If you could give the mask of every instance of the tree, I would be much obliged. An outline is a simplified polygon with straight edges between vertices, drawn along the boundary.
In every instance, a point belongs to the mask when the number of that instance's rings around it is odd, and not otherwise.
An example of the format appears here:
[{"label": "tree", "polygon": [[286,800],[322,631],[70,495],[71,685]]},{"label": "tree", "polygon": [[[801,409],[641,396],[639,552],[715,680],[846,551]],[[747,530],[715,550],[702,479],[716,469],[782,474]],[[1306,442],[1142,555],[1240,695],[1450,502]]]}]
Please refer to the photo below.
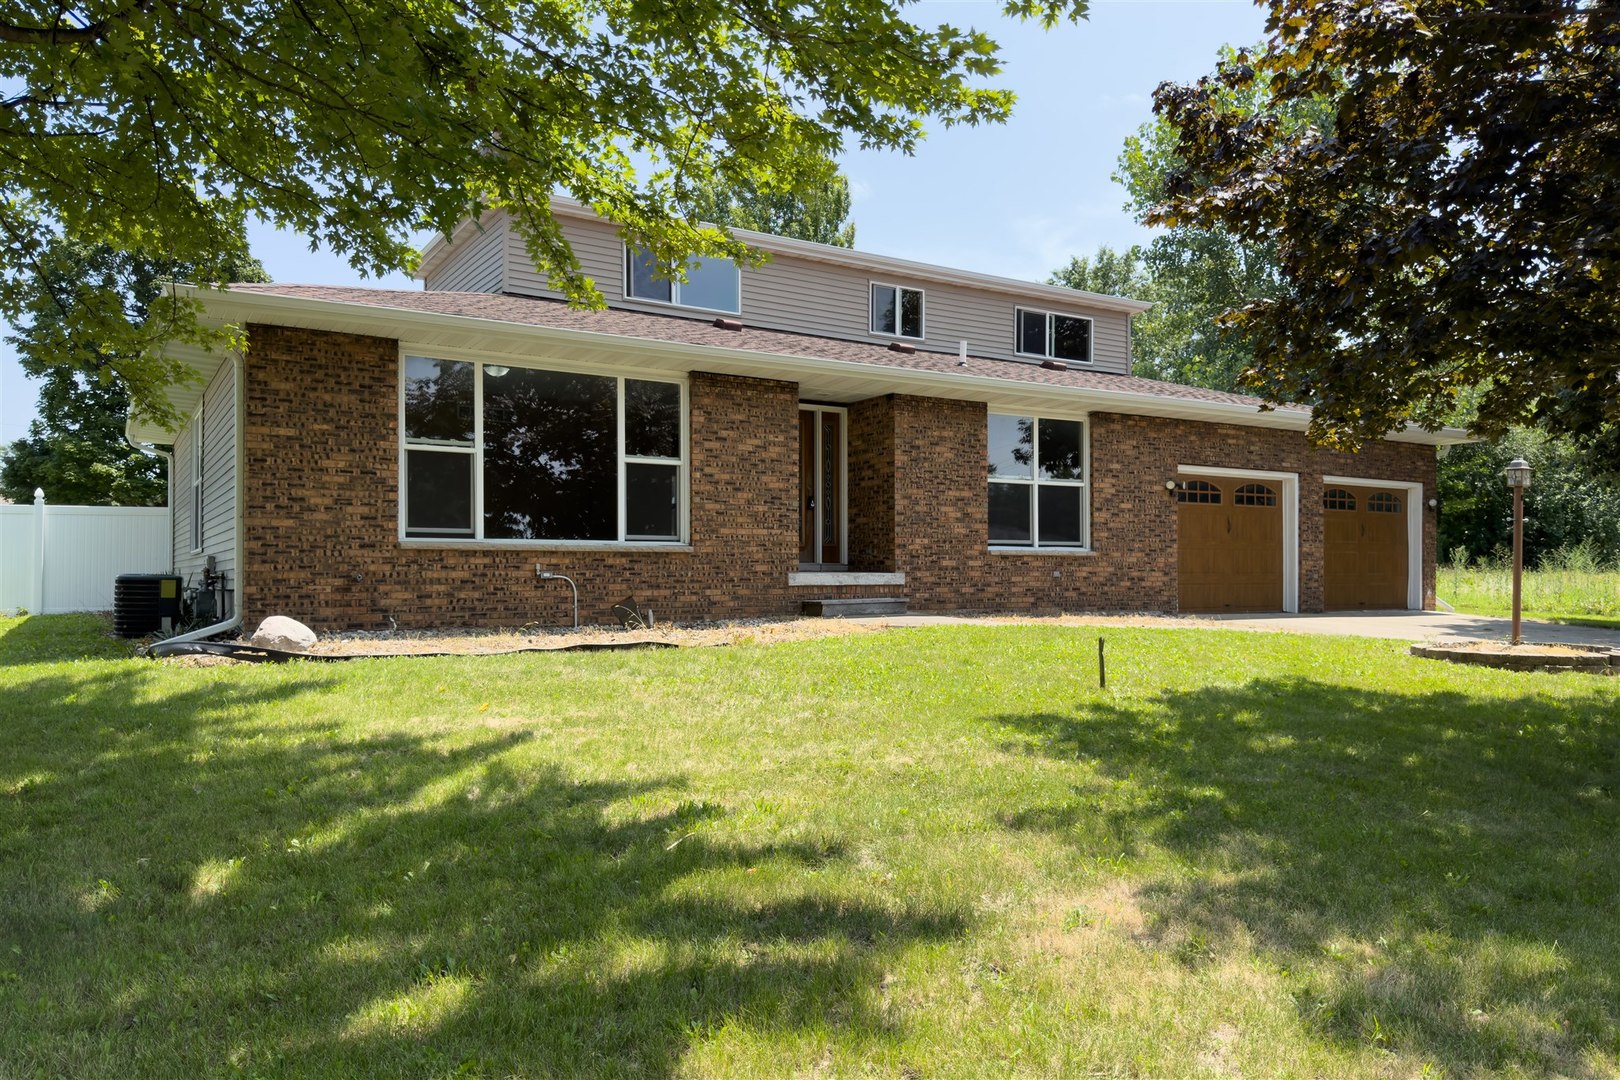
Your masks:
[{"label": "tree", "polygon": [[[26,436],[0,451],[0,493],[18,502],[31,501],[35,487],[43,488],[51,502],[72,504],[157,505],[164,501],[165,482],[160,461],[133,449],[122,437],[130,399],[120,375],[138,360],[119,353],[119,340],[85,336],[74,314],[80,303],[102,303],[108,317],[129,326],[141,325],[162,294],[164,280],[195,276],[195,266],[116,251],[106,245],[90,246],[59,240],[48,243],[35,263],[35,272],[22,283],[16,332],[9,339],[26,374],[43,380],[38,413]],[[245,243],[238,241],[231,250],[214,256],[209,262],[232,281],[268,281],[260,263],[245,253]]]},{"label": "tree", "polygon": [[[911,152],[931,119],[947,125],[1002,121],[1014,96],[983,81],[1000,73],[996,43],[979,30],[914,25],[892,0],[852,0],[834,7],[747,0],[625,5],[604,0],[487,0],[405,5],[377,0],[306,0],[292,5],[256,0],[15,0],[0,14],[0,316],[23,309],[26,277],[54,239],[158,254],[220,281],[217,253],[234,250],[249,214],[296,230],[371,274],[414,266],[413,230],[449,231],[461,219],[491,206],[509,209],[535,263],[578,303],[601,303],[548,209],[553,192],[567,192],[622,226],[631,240],[678,267],[695,254],[751,257],[723,230],[701,228],[682,212],[696,189],[712,181],[770,192],[804,191],[806,163],[835,156],[846,143]],[[122,321],[115,300],[97,292],[69,314],[73,334],[107,342],[138,414],[170,419],[161,387],[184,372],[146,347],[173,339],[221,343],[197,324],[197,305],[170,295],[139,328]],[[1046,23],[1083,17],[1087,0],[1004,0],[1005,13]]]},{"label": "tree", "polygon": [[[1159,232],[1140,257],[1156,308],[1133,325],[1133,359],[1140,357],[1139,371],[1161,379],[1227,391],[1242,390],[1242,375],[1254,362],[1251,343],[1222,326],[1222,317],[1255,301],[1280,296],[1285,287],[1278,269],[1275,244],[1268,241],[1248,242],[1221,225],[1203,227],[1182,223]],[[1183,165],[1177,154],[1178,131],[1161,115],[1127,138],[1113,177],[1127,189],[1127,208],[1140,222],[1147,222],[1165,196],[1167,181]],[[1279,107],[1272,105],[1266,80],[1261,77],[1240,92],[1230,91],[1222,98],[1224,106],[1253,119],[1265,115],[1292,130],[1312,122],[1320,126],[1331,124],[1330,110],[1321,98],[1308,98]],[[1224,60],[1238,55],[1229,45],[1219,52]]]},{"label": "tree", "polygon": [[744,229],[843,247],[854,247],[855,225],[848,221],[851,201],[848,181],[833,161],[822,158],[803,167],[804,187],[799,190],[769,190],[754,179],[745,179],[728,188],[715,180],[699,186],[689,204],[690,217],[732,229]]},{"label": "tree", "polygon": [[1147,269],[1144,248],[1135,244],[1120,252],[1102,244],[1093,257],[1074,257],[1050,276],[1049,283],[1069,288],[1117,296],[1125,296],[1156,304],[1148,311],[1132,317],[1131,358],[1133,372],[1147,377],[1198,384],[1188,371],[1176,370],[1170,359],[1178,350],[1177,320],[1164,292]]},{"label": "tree", "polygon": [[1583,549],[1592,563],[1620,566],[1620,490],[1593,474],[1583,450],[1567,437],[1557,437],[1535,429],[1519,428],[1498,441],[1453,447],[1439,463],[1438,488],[1443,507],[1439,522],[1439,548],[1442,558],[1467,561],[1496,557],[1509,549],[1512,541],[1512,497],[1503,480],[1503,470],[1511,459],[1523,456],[1534,468],[1532,484],[1526,494],[1526,561],[1533,566],[1561,552]]},{"label": "tree", "polygon": [[[1244,244],[1274,244],[1282,286],[1277,296],[1255,300],[1227,319],[1255,351],[1244,385],[1273,401],[1311,402],[1315,438],[1348,447],[1409,422],[1434,425],[1467,387],[1482,386],[1475,429],[1493,437],[1522,422],[1596,441],[1610,465],[1620,465],[1620,43],[1620,8],[1610,0],[1442,0],[1370,5],[1354,0],[1271,0],[1266,44],[1223,59],[1213,74],[1190,85],[1162,85],[1155,94],[1155,111],[1176,131],[1176,164],[1148,221],[1176,228],[1225,229]],[[1332,103],[1331,124],[1292,125],[1280,119],[1290,108],[1313,99]],[[1256,116],[1233,101],[1263,87],[1268,109]]]}]

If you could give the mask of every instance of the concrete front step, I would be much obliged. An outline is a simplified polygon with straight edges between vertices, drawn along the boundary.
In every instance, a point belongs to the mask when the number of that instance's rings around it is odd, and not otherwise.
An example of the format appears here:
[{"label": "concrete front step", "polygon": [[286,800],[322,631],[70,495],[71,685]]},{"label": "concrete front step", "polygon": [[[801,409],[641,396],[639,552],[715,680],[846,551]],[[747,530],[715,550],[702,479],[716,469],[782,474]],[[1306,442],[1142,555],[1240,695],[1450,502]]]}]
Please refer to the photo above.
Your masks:
[{"label": "concrete front step", "polygon": [[906,615],[908,602],[903,598],[865,597],[861,598],[834,598],[805,600],[801,604],[801,614],[813,617],[853,617]]}]

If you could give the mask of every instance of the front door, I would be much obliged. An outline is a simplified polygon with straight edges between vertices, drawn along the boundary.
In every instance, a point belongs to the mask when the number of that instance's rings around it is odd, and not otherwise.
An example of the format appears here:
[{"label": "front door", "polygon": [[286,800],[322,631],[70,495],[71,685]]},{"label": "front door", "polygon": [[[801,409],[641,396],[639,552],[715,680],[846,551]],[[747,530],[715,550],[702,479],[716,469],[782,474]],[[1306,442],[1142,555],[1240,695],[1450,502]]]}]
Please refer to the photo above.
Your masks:
[{"label": "front door", "polygon": [[844,565],[844,412],[840,409],[803,407],[800,413],[800,539],[799,561],[803,565]]}]

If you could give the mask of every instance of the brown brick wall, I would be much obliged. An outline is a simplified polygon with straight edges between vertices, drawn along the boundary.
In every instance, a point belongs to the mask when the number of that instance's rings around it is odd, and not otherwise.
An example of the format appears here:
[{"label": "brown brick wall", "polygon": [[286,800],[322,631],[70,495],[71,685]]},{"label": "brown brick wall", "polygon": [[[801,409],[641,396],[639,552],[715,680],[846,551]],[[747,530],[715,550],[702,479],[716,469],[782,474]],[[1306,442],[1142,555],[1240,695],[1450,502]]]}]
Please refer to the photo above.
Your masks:
[{"label": "brown brick wall", "polygon": [[[1300,477],[1301,610],[1322,610],[1321,476],[1327,474],[1422,482],[1427,495],[1435,490],[1435,455],[1432,447],[1381,441],[1355,456],[1311,448],[1299,432],[1111,414],[1091,415],[1092,554],[988,552],[984,405],[896,397],[899,570],[905,571],[911,605],[920,610],[1094,610],[1175,611],[1177,601],[1175,503],[1163,486],[1181,464],[1299,473]],[[1424,515],[1424,605],[1433,603],[1435,518],[1425,505],[1410,508]]]},{"label": "brown brick wall", "polygon": [[849,407],[848,458],[847,467],[849,491],[848,553],[851,570],[867,572],[893,572],[896,564],[896,476],[894,464],[896,430],[892,397],[884,396],[855,403]]},{"label": "brown brick wall", "polygon": [[538,582],[534,564],[574,578],[579,585],[582,623],[608,622],[613,604],[629,595],[667,620],[786,614],[797,609],[785,576],[797,566],[797,385],[790,383],[696,373],[690,378],[692,551],[595,551],[401,545],[398,539],[398,349],[395,341],[253,325],[246,365],[244,614],[250,624],[271,613],[289,614],[319,629],[386,627],[391,615],[400,626],[566,624],[571,618],[571,592],[562,581]]},{"label": "brown brick wall", "polygon": [[[1092,416],[1092,555],[988,552],[984,404],[895,395],[855,403],[849,410],[850,557],[853,570],[905,571],[906,586],[805,590],[786,586],[797,561],[797,385],[694,372],[690,380],[692,549],[647,552],[402,545],[398,539],[398,348],[392,340],[252,325],[245,369],[245,556],[242,609],[250,623],[271,613],[289,614],[319,629],[429,626],[562,624],[572,616],[566,584],[536,581],[535,563],[579,581],[583,623],[607,622],[612,604],[629,595],[667,621],[786,614],[812,596],[906,595],[915,610],[1174,610],[1176,600],[1174,503],[1162,487],[1180,463],[1299,472],[1301,504],[1301,607],[1321,609],[1321,476],[1325,473],[1420,481],[1432,493],[1436,461],[1431,447],[1380,442],[1355,458],[1311,449],[1297,432],[1096,413]],[[1414,506],[1425,517],[1425,602],[1433,598],[1434,514]]]}]

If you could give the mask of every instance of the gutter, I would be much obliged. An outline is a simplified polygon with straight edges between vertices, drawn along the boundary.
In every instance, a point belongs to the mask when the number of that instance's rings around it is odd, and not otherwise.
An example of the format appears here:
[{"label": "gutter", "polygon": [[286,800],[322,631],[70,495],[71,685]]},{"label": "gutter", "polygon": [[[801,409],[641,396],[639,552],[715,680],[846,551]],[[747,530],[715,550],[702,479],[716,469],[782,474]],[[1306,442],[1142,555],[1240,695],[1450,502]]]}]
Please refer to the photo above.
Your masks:
[{"label": "gutter", "polygon": [[[1091,410],[1109,411],[1111,406],[1138,414],[1295,431],[1306,430],[1312,416],[1308,409],[1283,407],[1263,412],[1258,406],[1121,390],[1068,386],[961,373],[947,373],[825,358],[813,358],[712,345],[654,339],[469,316],[264,293],[193,289],[193,295],[206,303],[212,314],[233,305],[245,313],[264,312],[282,320],[297,312],[316,320],[350,319],[384,328],[350,332],[377,333],[406,342],[405,327],[423,327],[441,331],[459,325],[505,336],[620,352],[641,352],[705,362],[718,358],[766,368],[765,378],[789,374],[836,374],[881,382],[894,381],[946,391],[976,390],[973,400],[999,395],[1041,394],[1074,401]],[[1391,440],[1437,445],[1469,441],[1468,433],[1454,428],[1431,433],[1409,427],[1384,437]],[[312,321],[301,325],[313,329],[331,328]],[[273,321],[227,318],[222,321]]]}]

